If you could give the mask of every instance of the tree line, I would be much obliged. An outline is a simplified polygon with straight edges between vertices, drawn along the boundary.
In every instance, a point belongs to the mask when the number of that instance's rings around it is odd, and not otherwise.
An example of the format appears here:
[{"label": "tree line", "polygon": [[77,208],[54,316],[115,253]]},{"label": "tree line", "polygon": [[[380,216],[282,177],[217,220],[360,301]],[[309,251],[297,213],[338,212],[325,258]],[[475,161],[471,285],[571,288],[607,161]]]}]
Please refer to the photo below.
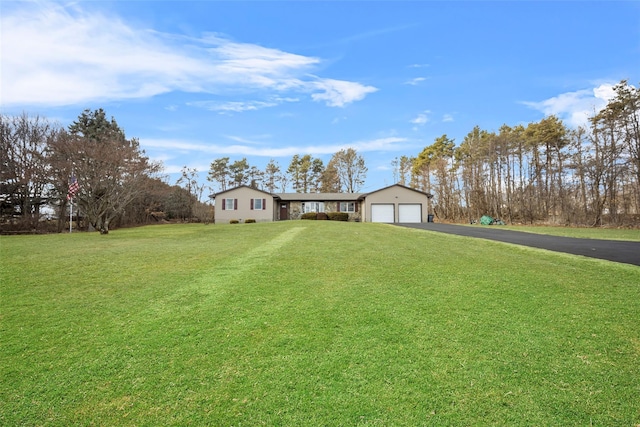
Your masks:
[{"label": "tree line", "polygon": [[[282,170],[275,160],[270,161],[264,171],[249,165],[245,158],[230,163],[229,157],[213,160],[207,178],[215,188],[201,184],[197,170],[184,166],[175,185],[170,185],[162,174],[162,164],[151,161],[141,148],[137,138],[128,138],[113,118],[108,119],[103,109],[85,110],[66,130],[39,116],[30,116],[25,113],[19,116],[0,116],[0,231],[62,231],[66,226],[72,202],[76,207],[74,220],[82,229],[95,229],[106,235],[114,225],[125,226],[172,219],[209,221],[213,215],[212,205],[201,202],[207,191],[224,190],[231,186],[248,185],[271,192],[284,192],[290,187],[299,192],[353,192],[363,185],[367,170],[363,158],[350,148],[336,152],[325,168],[322,160],[308,155],[294,155],[286,172]],[[80,187],[70,195],[69,188],[72,179]]]},{"label": "tree line", "polygon": [[[184,167],[175,185],[168,184],[161,165],[150,160],[141,148],[137,138],[128,138],[113,118],[108,119],[102,109],[84,111],[66,130],[39,116],[0,116],[0,231],[49,229],[63,231],[70,202],[74,203],[80,213],[75,219],[85,228],[107,233],[111,227],[140,224],[166,219],[188,220],[195,217],[205,221],[212,216],[212,207],[202,201],[205,191],[222,191],[238,185],[247,185],[273,193],[292,189],[298,192],[357,192],[365,182],[367,170],[364,158],[351,148],[340,150],[326,163],[308,154],[295,154],[285,170],[272,158],[263,170],[248,164],[246,157],[232,162],[229,157],[214,159],[207,174],[208,187],[200,181],[197,170]],[[513,223],[551,223],[569,225],[638,225],[640,221],[640,91],[622,80],[614,89],[615,96],[589,119],[589,126],[570,129],[554,115],[528,125],[502,126],[497,132],[473,128],[458,145],[445,134],[414,156],[401,156],[392,161],[395,182],[433,194],[432,209],[440,220],[469,221],[486,214]],[[67,198],[71,176],[76,179],[80,187],[71,200]],[[52,221],[46,221],[45,206],[54,212]]]},{"label": "tree line", "polygon": [[326,166],[321,158],[315,158],[309,154],[301,155],[296,153],[292,158],[287,169],[283,170],[275,159],[270,159],[263,171],[254,166],[250,166],[245,158],[231,162],[229,157],[216,158],[211,164],[207,178],[220,192],[241,185],[246,185],[273,193],[279,192],[284,193],[290,188],[300,193],[333,193],[344,192],[353,193],[358,191],[364,183],[366,178],[367,168],[363,157],[352,148],[340,150],[334,154]]},{"label": "tree line", "polygon": [[624,81],[613,87],[615,95],[602,110],[595,112],[589,119],[589,126],[570,129],[555,116],[546,117],[538,122],[513,126],[503,125],[497,132],[482,130],[477,126],[467,134],[459,145],[444,134],[413,157],[402,156],[393,160],[396,181],[433,194],[433,209],[438,218],[454,221],[466,221],[476,219],[485,214],[511,222],[571,225],[639,225],[640,218],[640,91]]},{"label": "tree line", "polygon": [[[39,116],[0,116],[0,230],[4,232],[13,231],[61,231],[66,227],[70,203],[76,206],[76,222],[85,229],[95,229],[106,235],[115,222],[119,226],[146,223],[152,218],[186,217],[191,214],[184,208],[193,206],[195,197],[182,187],[167,185],[160,177],[161,165],[148,159],[136,138],[128,138],[113,118],[108,120],[103,110],[85,110],[66,130]],[[72,178],[78,183],[79,187],[72,197],[68,190]]]}]

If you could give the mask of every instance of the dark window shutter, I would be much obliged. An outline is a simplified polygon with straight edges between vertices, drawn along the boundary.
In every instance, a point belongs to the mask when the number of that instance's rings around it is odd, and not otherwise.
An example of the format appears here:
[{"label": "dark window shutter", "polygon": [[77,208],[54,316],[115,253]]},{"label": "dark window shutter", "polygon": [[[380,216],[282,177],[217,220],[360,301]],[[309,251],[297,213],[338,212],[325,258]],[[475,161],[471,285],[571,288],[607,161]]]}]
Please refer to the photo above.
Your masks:
[{"label": "dark window shutter", "polygon": [[337,202],[337,212],[340,212],[341,211],[340,206],[341,206],[341,202]]},{"label": "dark window shutter", "polygon": [[358,212],[358,208],[359,204],[358,202],[354,202],[355,207],[354,208],[355,212]]},{"label": "dark window shutter", "polygon": [[262,209],[265,210],[266,210],[266,199],[262,199]]},{"label": "dark window shutter", "polygon": [[225,210],[226,200],[227,199],[221,199],[222,203],[222,210]]},{"label": "dark window shutter", "polygon": [[234,199],[234,210],[237,210],[238,206],[237,208],[238,203],[238,199]]},{"label": "dark window shutter", "polygon": [[250,210],[253,210],[254,208],[254,199],[250,199]]}]

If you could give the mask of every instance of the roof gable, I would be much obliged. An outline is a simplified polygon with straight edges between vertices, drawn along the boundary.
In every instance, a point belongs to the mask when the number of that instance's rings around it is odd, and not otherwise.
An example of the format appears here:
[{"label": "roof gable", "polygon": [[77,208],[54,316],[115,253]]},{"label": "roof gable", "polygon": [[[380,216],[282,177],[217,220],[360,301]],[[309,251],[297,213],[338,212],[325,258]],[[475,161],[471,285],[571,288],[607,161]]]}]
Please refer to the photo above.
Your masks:
[{"label": "roof gable", "polygon": [[399,187],[399,188],[411,191],[425,195],[429,199],[433,197],[433,195],[429,193],[425,192],[409,187],[399,184],[394,184],[389,186],[381,188],[365,194],[361,195],[361,198],[365,198],[369,195],[390,189],[394,187]]},{"label": "roof gable", "polygon": [[273,197],[274,195],[268,192],[246,185],[242,185],[240,186],[234,187],[214,194],[212,198],[214,199],[218,196],[228,193],[243,189],[246,189],[261,193],[268,196]]},{"label": "roof gable", "polygon": [[242,185],[219,192],[211,197],[214,199],[219,196],[239,190],[246,189],[261,193],[266,196],[268,196],[285,201],[346,201],[363,200],[369,195],[390,189],[396,187],[421,194],[429,198],[433,198],[432,194],[399,184],[392,184],[392,185],[378,189],[368,193],[272,193],[246,185]]}]

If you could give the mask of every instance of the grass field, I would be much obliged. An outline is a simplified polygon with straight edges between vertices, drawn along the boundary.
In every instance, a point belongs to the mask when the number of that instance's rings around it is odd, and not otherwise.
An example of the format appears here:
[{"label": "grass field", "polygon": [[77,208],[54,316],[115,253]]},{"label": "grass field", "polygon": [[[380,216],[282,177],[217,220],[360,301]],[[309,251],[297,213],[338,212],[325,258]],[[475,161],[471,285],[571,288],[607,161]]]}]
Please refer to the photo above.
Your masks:
[{"label": "grass field", "polygon": [[114,231],[107,236],[86,233],[0,237],[0,425],[5,426],[259,426],[407,426],[516,425],[636,426],[640,424],[640,267],[497,243],[379,224],[320,221],[291,221],[267,224],[209,225],[168,225]]}]

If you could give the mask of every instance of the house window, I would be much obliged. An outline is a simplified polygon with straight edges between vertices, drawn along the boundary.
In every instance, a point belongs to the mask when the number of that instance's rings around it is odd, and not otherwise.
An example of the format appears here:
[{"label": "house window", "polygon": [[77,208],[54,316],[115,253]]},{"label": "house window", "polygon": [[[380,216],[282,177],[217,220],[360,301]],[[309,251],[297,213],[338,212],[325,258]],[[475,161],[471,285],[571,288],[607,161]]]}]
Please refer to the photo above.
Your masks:
[{"label": "house window", "polygon": [[252,199],[251,204],[251,209],[254,210],[262,210],[266,209],[266,199]]},{"label": "house window", "polygon": [[231,198],[227,198],[225,199],[224,200],[224,210],[235,210],[236,208],[235,199]]},{"label": "house window", "polygon": [[324,212],[324,203],[322,202],[305,202],[304,205],[304,213],[313,212]]},{"label": "house window", "polygon": [[340,202],[339,211],[342,212],[355,212],[355,202]]}]

